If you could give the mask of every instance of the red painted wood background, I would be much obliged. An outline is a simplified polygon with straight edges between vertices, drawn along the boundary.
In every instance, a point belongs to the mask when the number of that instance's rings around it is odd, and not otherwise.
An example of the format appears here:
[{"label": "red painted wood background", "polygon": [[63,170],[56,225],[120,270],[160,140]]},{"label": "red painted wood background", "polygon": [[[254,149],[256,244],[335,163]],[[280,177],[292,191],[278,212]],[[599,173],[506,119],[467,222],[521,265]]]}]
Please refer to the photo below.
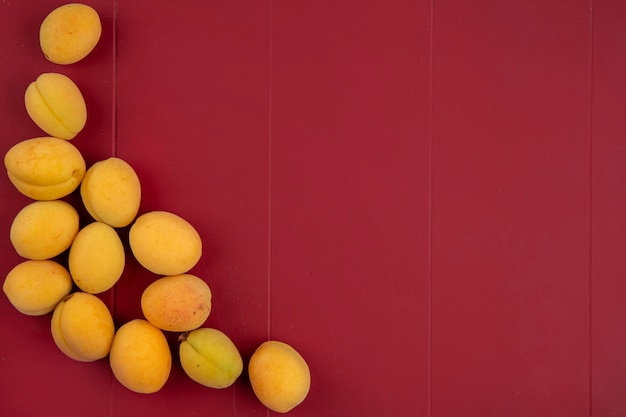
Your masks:
[{"label": "red painted wood background", "polygon": [[[259,343],[272,338],[292,343],[308,361],[313,375],[310,395],[290,416],[575,417],[626,416],[626,4],[621,0],[239,1],[89,1],[100,12],[104,35],[94,52],[82,62],[64,67],[46,62],[38,46],[38,24],[61,1],[0,1],[0,145],[3,153],[16,142],[43,134],[27,116],[22,100],[25,87],[42,72],[55,71],[71,76],[84,93],[89,113],[87,127],[73,140],[89,164],[116,154],[134,166],[143,184],[142,212],[159,208],[180,214],[197,227],[204,241],[203,259],[192,271],[207,281],[214,292],[214,309],[206,324],[230,334],[246,361]],[[175,359],[170,379],[161,392],[147,396],[129,392],[113,379],[106,360],[85,364],[66,359],[54,345],[49,330],[50,315],[29,318],[17,312],[3,295],[0,299],[0,414],[15,416],[251,416],[271,414],[254,397],[245,374],[231,387],[218,392],[189,381]],[[139,296],[154,278],[129,257],[125,273],[115,289],[102,295],[119,325],[141,315]],[[0,276],[20,261],[9,240],[10,223],[26,202],[2,174],[0,178]]]}]

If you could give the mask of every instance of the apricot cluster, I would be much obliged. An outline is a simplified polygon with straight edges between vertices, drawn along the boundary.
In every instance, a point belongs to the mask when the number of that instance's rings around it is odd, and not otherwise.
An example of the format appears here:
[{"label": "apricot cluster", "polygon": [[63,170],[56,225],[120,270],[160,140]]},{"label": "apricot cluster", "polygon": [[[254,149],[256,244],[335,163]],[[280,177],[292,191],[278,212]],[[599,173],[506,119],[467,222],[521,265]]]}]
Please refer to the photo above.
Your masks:
[{"label": "apricot cluster", "polygon": [[[207,282],[190,272],[202,257],[202,239],[195,227],[181,216],[167,211],[150,211],[140,214],[141,182],[132,165],[117,156],[95,162],[88,167],[80,151],[70,141],[78,136],[87,122],[87,109],[80,88],[68,77],[59,73],[43,73],[27,87],[24,96],[26,110],[33,122],[45,132],[44,136],[24,140],[14,145],[6,152],[4,160],[8,178],[18,191],[33,200],[19,211],[10,227],[10,240],[15,250],[25,260],[8,272],[3,287],[4,293],[15,308],[23,314],[35,316],[51,313],[51,333],[55,344],[67,357],[84,363],[107,358],[115,378],[128,389],[140,393],[155,393],[164,386],[171,372],[172,356],[165,332],[180,332],[179,355],[182,369],[194,381],[210,388],[224,388],[233,384],[243,371],[243,359],[231,339],[221,331],[204,326],[211,312],[212,294]],[[277,412],[287,412],[305,399],[310,387],[309,366],[292,347],[282,342],[268,341],[255,350],[249,362],[250,380],[254,393],[265,406]],[[98,13],[88,5],[72,3],[53,10],[40,26],[40,46],[45,57],[53,63],[66,65],[81,61],[96,47],[102,30]],[[144,289],[140,301],[143,317],[127,322],[116,329],[110,310],[97,295],[112,289],[124,273],[127,252],[118,229],[129,226],[128,247],[139,264],[159,277]],[[90,217],[87,225],[80,227],[79,211],[64,198],[75,192],[80,193],[80,202]],[[56,257],[67,252],[67,264],[63,265]]]}]

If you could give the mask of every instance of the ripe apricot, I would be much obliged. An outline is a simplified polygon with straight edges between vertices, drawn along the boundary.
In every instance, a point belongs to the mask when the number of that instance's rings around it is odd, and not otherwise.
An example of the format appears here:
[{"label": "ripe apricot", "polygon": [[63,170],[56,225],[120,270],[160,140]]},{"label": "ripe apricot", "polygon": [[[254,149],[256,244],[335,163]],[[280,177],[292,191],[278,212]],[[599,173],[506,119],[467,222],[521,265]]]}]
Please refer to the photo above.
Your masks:
[{"label": "ripe apricot", "polygon": [[156,274],[163,275],[176,275],[186,273],[199,261],[202,251],[202,243],[199,234],[191,224],[181,217],[173,213],[165,211],[151,211],[138,217],[129,232],[129,241],[132,252],[139,263],[147,269]]},{"label": "ripe apricot", "polygon": [[62,298],[69,294],[72,288],[72,280],[66,268],[56,262],[49,260],[26,260],[14,267],[6,276],[3,286],[3,290],[10,302],[17,310],[26,315],[37,316],[43,315],[53,311]]},{"label": "ripe apricot", "polygon": [[78,3],[69,3],[61,6],[50,12],[41,24],[39,34],[40,46],[45,57],[51,62],[65,65],[74,63],[83,59],[95,48],[101,36],[102,28],[98,13],[90,6]]},{"label": "ripe apricot", "polygon": [[139,209],[141,197],[141,188],[139,179],[133,168],[125,161],[116,157],[112,157],[105,160],[99,161],[92,165],[87,171],[81,184],[80,193],[84,204],[88,212],[95,220],[103,222],[113,227],[123,227],[129,225],[135,218]]},{"label": "ripe apricot", "polygon": [[51,201],[36,201],[29,204],[20,210],[13,221],[10,230],[10,239],[17,253],[24,258],[36,260],[50,259],[60,254],[69,248],[79,229],[79,216],[76,210],[69,204],[60,200]]},{"label": "ripe apricot", "polygon": [[183,335],[180,339],[179,354],[181,365],[185,373],[193,380],[207,387],[219,389],[231,386],[241,374],[243,370],[243,360],[237,348],[228,336],[219,330],[212,328],[199,328]]},{"label": "ripe apricot", "polygon": [[85,102],[79,87],[68,77],[59,73],[43,73],[27,87],[24,97],[25,106],[28,114],[38,127],[49,135],[60,139],[71,140],[84,128],[87,118],[87,111]]},{"label": "ripe apricot", "polygon": [[145,320],[141,319],[135,319],[126,323],[119,328],[114,337],[109,356],[109,363],[115,377],[122,385],[134,392],[147,394],[159,391],[165,384],[169,377],[172,363],[172,358],[168,343],[162,331]]},{"label": "ripe apricot", "polygon": [[309,392],[311,380],[309,367],[304,359],[292,346],[280,341],[266,341],[259,346],[251,356],[248,366],[249,379],[256,396],[266,407],[275,412],[284,413],[290,411],[304,400]]},{"label": "ripe apricot", "polygon": [[94,295],[82,292],[74,292],[65,297],[56,307],[53,313],[51,323],[51,330],[54,341],[58,348],[67,356],[77,361],[90,362],[103,358],[108,355],[115,332],[112,316],[107,306],[99,298]]},{"label": "ripe apricot", "polygon": [[73,280],[81,290],[93,294],[101,293],[112,288],[122,275],[125,264],[125,253],[123,244],[115,229],[103,222],[93,222],[79,230],[70,248],[68,260],[69,270]]},{"label": "ripe apricot", "polygon": [[144,290],[141,297],[141,307],[144,315],[150,323],[163,330],[178,332],[190,331],[199,327],[207,320],[211,310],[211,299],[212,295],[209,286],[199,277],[189,274],[163,277],[155,281]]},{"label": "ripe apricot", "polygon": [[86,171],[86,163],[79,150],[68,141],[52,137],[38,137],[20,141],[9,149],[5,155],[4,162],[9,180],[21,193],[35,200],[56,200],[68,195],[78,187]]}]

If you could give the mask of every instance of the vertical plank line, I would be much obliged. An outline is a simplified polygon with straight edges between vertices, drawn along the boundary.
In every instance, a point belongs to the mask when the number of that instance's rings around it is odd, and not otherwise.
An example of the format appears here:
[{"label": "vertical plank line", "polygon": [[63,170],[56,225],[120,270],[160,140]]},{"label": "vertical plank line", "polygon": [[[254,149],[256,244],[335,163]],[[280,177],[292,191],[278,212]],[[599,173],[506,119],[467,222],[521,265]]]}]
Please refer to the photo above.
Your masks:
[{"label": "vertical plank line", "polygon": [[429,24],[430,28],[429,50],[429,94],[428,137],[428,149],[429,154],[428,161],[428,233],[428,291],[428,336],[427,359],[428,363],[427,368],[427,391],[427,415],[432,417],[432,372],[433,322],[432,318],[433,312],[432,292],[433,270],[433,210],[433,93],[434,47],[434,6],[435,0],[430,0],[430,20]]},{"label": "vertical plank line", "polygon": [[117,24],[118,2],[117,0],[113,1],[112,31],[112,52],[113,56],[112,75],[112,117],[112,135],[111,152],[113,156],[117,156],[117,95],[118,91],[117,86]]},{"label": "vertical plank line", "polygon": [[273,1],[269,0],[269,15],[268,58],[268,157],[268,180],[267,227],[268,229],[267,254],[267,339],[271,340],[271,324],[272,302],[272,127],[273,129],[272,120],[273,116],[272,105],[272,90],[273,86],[272,79],[273,39]]},{"label": "vertical plank line", "polygon": [[[273,55],[273,0],[269,0],[268,3],[268,67],[268,153],[267,157],[268,169],[268,179],[267,190],[268,194],[267,209],[267,325],[266,334],[267,340],[271,340],[272,294],[272,130],[273,126],[272,121],[273,116],[272,103],[272,93],[273,85],[272,81]],[[265,415],[268,417],[272,414],[268,408]]]},{"label": "vertical plank line", "polygon": [[594,91],[594,68],[593,61],[594,57],[593,50],[594,36],[593,38],[594,26],[594,0],[589,0],[589,67],[589,160],[588,164],[589,176],[589,205],[588,209],[589,217],[589,330],[589,405],[589,417],[593,417],[593,131],[594,125],[593,121],[594,115],[593,109]]}]

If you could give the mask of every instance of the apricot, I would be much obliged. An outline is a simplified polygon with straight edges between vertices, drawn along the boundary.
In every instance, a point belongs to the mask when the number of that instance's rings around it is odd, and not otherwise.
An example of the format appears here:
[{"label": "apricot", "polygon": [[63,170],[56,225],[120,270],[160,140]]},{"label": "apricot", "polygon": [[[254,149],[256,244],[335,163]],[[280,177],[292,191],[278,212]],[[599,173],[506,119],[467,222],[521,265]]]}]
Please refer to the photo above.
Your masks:
[{"label": "apricot", "polygon": [[60,200],[52,201],[36,201],[29,204],[20,210],[13,221],[10,230],[10,239],[17,253],[24,258],[36,260],[50,259],[60,254],[69,248],[79,229],[79,216],[76,210],[69,204]]},{"label": "apricot", "polygon": [[153,393],[159,391],[168,380],[172,364],[172,358],[168,343],[162,331],[143,319],[134,319],[121,326],[115,334],[109,356],[110,366],[116,379],[129,390],[139,393]]},{"label": "apricot", "polygon": [[209,286],[199,277],[189,274],[162,277],[146,287],[141,297],[141,306],[144,316],[150,323],[163,330],[177,332],[189,331],[200,327],[207,319],[211,310],[211,299],[212,295]]},{"label": "apricot", "polygon": [[78,3],[71,3],[59,7],[50,12],[41,24],[39,35],[41,48],[45,58],[54,63],[63,65],[75,63],[86,57],[96,46],[100,38],[102,30],[101,23],[98,13],[90,6]]},{"label": "apricot", "polygon": [[94,295],[82,292],[73,292],[60,301],[54,310],[51,322],[51,330],[54,341],[57,346],[64,354],[72,359],[83,362],[91,362],[106,357],[109,353],[115,332],[112,316],[107,306],[99,298]]},{"label": "apricot", "polygon": [[58,263],[50,260],[26,260],[11,269],[7,275],[3,285],[3,291],[13,306],[21,313],[32,316],[39,316],[52,312],[62,298],[69,294],[72,288],[72,280],[67,269]]},{"label": "apricot", "polygon": [[161,275],[178,275],[189,271],[200,259],[202,252],[202,243],[199,234],[191,224],[178,215],[164,211],[153,211],[140,215],[131,227],[129,234],[129,240],[131,251],[140,264],[153,273]]},{"label": "apricot", "polygon": [[309,367],[304,359],[292,346],[280,341],[266,341],[259,346],[251,356],[248,366],[249,379],[254,392],[258,399],[269,409],[276,412],[283,413],[290,411],[304,400],[309,392],[311,380]]},{"label": "apricot", "polygon": [[21,193],[35,200],[56,200],[68,195],[78,187],[86,173],[86,163],[79,150],[72,144],[64,140],[52,137],[38,137],[21,141],[10,148],[5,155],[4,162],[9,180]]},{"label": "apricot", "polygon": [[179,355],[181,364],[184,371],[191,379],[202,385],[213,388],[225,388],[231,386],[241,374],[243,369],[243,360],[237,348],[228,336],[216,329],[210,328],[199,328],[181,336],[181,343],[179,347]]},{"label": "apricot", "polygon": [[104,160],[97,162],[88,169],[84,177],[80,188],[80,192],[84,205],[88,212],[95,220],[103,222],[113,227],[124,227],[130,224],[135,218],[139,209],[141,197],[141,188],[139,178],[131,166],[121,158],[112,157]]},{"label": "apricot", "polygon": [[60,139],[71,140],[84,128],[87,118],[87,109],[82,93],[75,83],[68,77],[59,73],[43,73],[34,81],[30,83],[26,90],[24,99],[27,112],[36,125],[49,135]]},{"label": "apricot", "polygon": [[125,265],[125,252],[123,244],[117,232],[109,225],[99,222],[94,222],[79,230],[70,248],[68,260],[69,270],[73,280],[82,291],[93,294],[101,293],[113,287],[121,276]]}]

